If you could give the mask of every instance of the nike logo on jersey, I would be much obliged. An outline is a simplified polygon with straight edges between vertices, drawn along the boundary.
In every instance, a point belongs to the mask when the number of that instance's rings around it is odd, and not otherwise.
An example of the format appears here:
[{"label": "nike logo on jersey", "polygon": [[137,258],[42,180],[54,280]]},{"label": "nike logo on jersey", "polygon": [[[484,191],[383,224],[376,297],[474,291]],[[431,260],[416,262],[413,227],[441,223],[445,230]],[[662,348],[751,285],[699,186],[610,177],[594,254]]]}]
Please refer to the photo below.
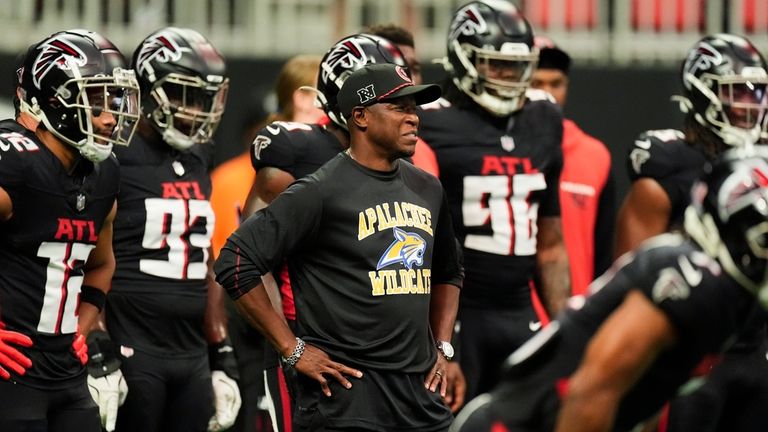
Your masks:
[{"label": "nike logo on jersey", "polygon": [[635,141],[635,145],[640,148],[645,149],[647,150],[651,148],[651,141],[648,139],[644,140],[637,140]]},{"label": "nike logo on jersey", "polygon": [[528,326],[530,331],[535,332],[536,332],[541,329],[542,325],[541,321],[529,321]]},{"label": "nike logo on jersey", "polygon": [[273,135],[277,135],[280,133],[280,129],[278,126],[268,125],[266,127],[267,131]]}]

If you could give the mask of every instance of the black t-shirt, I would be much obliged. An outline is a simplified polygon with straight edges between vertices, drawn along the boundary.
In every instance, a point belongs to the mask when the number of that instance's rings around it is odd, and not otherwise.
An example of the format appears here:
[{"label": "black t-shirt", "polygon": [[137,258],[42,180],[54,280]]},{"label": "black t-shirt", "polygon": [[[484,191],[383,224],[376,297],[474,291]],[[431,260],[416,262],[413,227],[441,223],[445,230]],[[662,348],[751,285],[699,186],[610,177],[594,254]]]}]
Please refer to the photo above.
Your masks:
[{"label": "black t-shirt", "polygon": [[122,179],[114,230],[113,246],[117,264],[107,307],[107,325],[113,339],[118,343],[160,355],[198,355],[206,351],[202,326],[207,292],[206,282],[208,250],[215,220],[210,203],[211,184],[208,172],[208,154],[202,146],[196,146],[188,151],[179,152],[162,142],[148,142],[137,134],[127,148],[116,148],[116,154],[121,163]]},{"label": "black t-shirt", "polygon": [[264,167],[272,167],[280,169],[290,174],[297,180],[315,171],[342,150],[341,144],[335,136],[322,125],[280,121],[272,123],[261,130],[254,141],[251,150],[251,160],[253,167],[257,170]]},{"label": "black t-shirt", "polygon": [[[689,379],[696,366],[707,356],[719,354],[730,345],[752,317],[761,313],[754,296],[728,276],[718,264],[691,242],[676,234],[664,234],[647,241],[635,255],[629,254],[615,263],[611,269],[593,283],[592,289],[597,291],[587,299],[583,307],[577,310],[569,309],[556,320],[559,329],[550,334],[546,343],[535,337],[509,358],[507,365],[514,363],[502,384],[494,393],[493,412],[511,426],[525,419],[543,424],[542,430],[551,430],[559,404],[556,387],[576,370],[591,338],[606,319],[619,306],[630,291],[639,290],[668,317],[677,334],[677,344],[661,352],[621,401],[615,422],[617,430],[628,430],[657,412]],[[533,399],[541,411],[531,408],[519,413],[510,413],[509,407],[519,398]],[[537,396],[520,394],[521,381],[538,392]]]},{"label": "black t-shirt", "polygon": [[434,363],[436,355],[429,329],[429,303],[432,284],[461,284],[461,267],[450,218],[444,203],[442,189],[437,179],[407,163],[399,162],[393,172],[380,172],[367,169],[342,152],[314,173],[294,183],[269,206],[248,219],[227,241],[215,266],[218,280],[235,299],[256,285],[259,278],[287,257],[297,311],[298,336],[328,352],[331,358],[350,365],[384,371],[422,373]]},{"label": "black t-shirt", "polygon": [[490,307],[530,303],[529,283],[535,272],[537,243],[536,238],[538,217],[560,216],[559,197],[559,178],[562,167],[562,116],[559,108],[539,91],[531,90],[522,109],[507,118],[495,118],[481,110],[460,108],[443,99],[424,106],[420,116],[420,136],[434,150],[459,241],[463,245],[466,274],[461,303]]},{"label": "black t-shirt", "polygon": [[81,377],[85,371],[71,349],[78,320],[79,295],[84,274],[84,264],[95,247],[104,221],[111,210],[118,192],[120,173],[117,161],[113,156],[96,165],[82,158],[78,159],[72,175],[68,174],[59,160],[36,136],[12,120],[0,121],[0,185],[10,196],[13,207],[12,217],[0,225],[0,319],[8,330],[18,331],[31,337],[34,344],[31,348],[19,347],[20,351],[32,359],[33,365],[24,376],[17,376],[11,371],[12,379],[24,384],[45,389],[65,387]]}]

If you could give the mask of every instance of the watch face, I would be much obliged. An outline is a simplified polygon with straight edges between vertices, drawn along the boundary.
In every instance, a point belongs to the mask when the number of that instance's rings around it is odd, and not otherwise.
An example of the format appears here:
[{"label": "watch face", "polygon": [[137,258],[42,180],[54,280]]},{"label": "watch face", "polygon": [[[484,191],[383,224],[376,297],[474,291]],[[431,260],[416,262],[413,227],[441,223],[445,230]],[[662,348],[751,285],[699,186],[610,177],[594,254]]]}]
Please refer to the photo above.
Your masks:
[{"label": "watch face", "polygon": [[454,350],[453,346],[449,343],[445,341],[441,342],[439,347],[445,357],[449,359],[453,357],[454,355]]}]

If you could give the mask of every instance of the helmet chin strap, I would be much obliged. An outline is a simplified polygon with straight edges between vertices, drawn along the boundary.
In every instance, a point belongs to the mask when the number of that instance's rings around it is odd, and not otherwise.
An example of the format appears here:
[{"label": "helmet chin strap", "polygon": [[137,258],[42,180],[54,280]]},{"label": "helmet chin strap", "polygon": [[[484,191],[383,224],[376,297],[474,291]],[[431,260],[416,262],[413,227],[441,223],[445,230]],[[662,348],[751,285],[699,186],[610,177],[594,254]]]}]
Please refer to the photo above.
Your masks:
[{"label": "helmet chin strap", "polygon": [[192,147],[195,143],[191,138],[185,136],[171,126],[167,126],[164,130],[162,134],[163,141],[173,148],[177,150],[183,151],[188,149]]}]

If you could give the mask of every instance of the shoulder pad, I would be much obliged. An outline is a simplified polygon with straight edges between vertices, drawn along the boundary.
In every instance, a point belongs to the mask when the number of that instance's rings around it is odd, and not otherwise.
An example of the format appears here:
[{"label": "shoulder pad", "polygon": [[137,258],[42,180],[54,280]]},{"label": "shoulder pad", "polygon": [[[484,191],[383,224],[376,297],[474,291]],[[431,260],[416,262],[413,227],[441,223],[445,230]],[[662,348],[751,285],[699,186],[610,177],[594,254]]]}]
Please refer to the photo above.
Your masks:
[{"label": "shoulder pad", "polygon": [[313,130],[312,125],[298,122],[275,121],[261,129],[252,144],[252,160],[261,160],[263,152],[269,147],[275,144],[282,147],[286,145],[280,142],[289,143],[292,139],[292,135],[297,132],[310,132]]},{"label": "shoulder pad", "polygon": [[450,107],[451,103],[446,99],[442,97],[437,100],[420,106],[423,110],[433,110]]},{"label": "shoulder pad", "polygon": [[651,130],[641,133],[634,142],[629,152],[627,162],[630,178],[634,180],[640,177],[661,178],[675,171],[683,161],[679,157],[689,151],[694,151],[684,141],[684,135],[681,131],[672,129],[664,129],[662,130]]},{"label": "shoulder pad", "polygon": [[540,89],[528,88],[526,91],[525,95],[527,99],[533,101],[542,100],[546,100],[553,103],[557,103],[554,98],[550,93]]}]

